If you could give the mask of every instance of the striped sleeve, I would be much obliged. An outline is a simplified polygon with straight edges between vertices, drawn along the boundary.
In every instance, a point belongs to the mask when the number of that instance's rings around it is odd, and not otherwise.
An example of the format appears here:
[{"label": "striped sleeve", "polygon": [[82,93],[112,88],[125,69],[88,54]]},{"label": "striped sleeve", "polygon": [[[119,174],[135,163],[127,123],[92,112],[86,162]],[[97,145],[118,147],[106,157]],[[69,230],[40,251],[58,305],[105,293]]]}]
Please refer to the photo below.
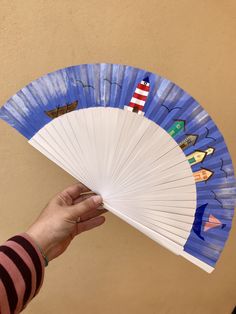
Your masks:
[{"label": "striped sleeve", "polygon": [[25,308],[29,301],[37,294],[41,287],[44,275],[44,260],[40,251],[28,234],[22,233],[11,238],[2,245],[0,247],[0,313],[3,314],[18,313]]}]

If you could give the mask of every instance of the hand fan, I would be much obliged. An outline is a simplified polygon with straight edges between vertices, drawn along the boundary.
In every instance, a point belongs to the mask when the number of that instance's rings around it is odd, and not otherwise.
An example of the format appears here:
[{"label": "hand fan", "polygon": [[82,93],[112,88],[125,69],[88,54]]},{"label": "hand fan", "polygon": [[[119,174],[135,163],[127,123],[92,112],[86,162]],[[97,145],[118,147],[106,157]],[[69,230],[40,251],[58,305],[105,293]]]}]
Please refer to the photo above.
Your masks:
[{"label": "hand fan", "polygon": [[182,256],[208,272],[213,270],[227,239],[231,226],[236,195],[236,187],[232,163],[223,138],[213,121],[200,105],[189,95],[169,80],[149,72],[128,66],[113,64],[87,64],[63,69],[42,77],[32,82],[8,100],[0,110],[0,117],[26,137],[33,146],[58,165],[92,190],[102,195],[104,202],[104,207],[163,246],[175,253]]}]

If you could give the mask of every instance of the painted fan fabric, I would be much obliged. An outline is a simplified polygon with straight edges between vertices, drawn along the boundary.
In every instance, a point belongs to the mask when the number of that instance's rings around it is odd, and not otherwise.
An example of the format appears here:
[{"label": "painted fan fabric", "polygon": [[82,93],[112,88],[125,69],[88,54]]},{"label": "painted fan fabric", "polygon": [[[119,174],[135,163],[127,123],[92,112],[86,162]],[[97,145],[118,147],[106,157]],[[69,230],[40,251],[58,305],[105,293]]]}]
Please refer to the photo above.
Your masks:
[{"label": "painted fan fabric", "polygon": [[106,208],[160,244],[177,254],[181,255],[208,272],[213,270],[228,237],[232,223],[236,194],[236,187],[232,162],[223,137],[210,117],[197,101],[175,84],[160,76],[146,71],[128,66],[113,64],[86,64],[62,69],[44,76],[32,82],[10,98],[0,110],[0,117],[26,137],[32,145],[76,178],[81,181],[94,191],[101,194]]}]

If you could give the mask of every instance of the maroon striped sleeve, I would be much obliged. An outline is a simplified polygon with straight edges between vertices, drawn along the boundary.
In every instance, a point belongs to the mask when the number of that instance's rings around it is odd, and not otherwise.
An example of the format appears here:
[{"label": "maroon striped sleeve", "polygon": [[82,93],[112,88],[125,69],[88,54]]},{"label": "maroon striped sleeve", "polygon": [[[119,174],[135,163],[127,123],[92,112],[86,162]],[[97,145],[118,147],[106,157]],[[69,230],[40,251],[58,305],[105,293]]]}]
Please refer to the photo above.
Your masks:
[{"label": "maroon striped sleeve", "polygon": [[8,299],[5,287],[1,279],[0,281],[0,312],[1,314],[6,313],[6,314],[10,313],[9,302],[8,304]]},{"label": "maroon striped sleeve", "polygon": [[42,255],[38,248],[28,234],[25,233],[18,235],[11,238],[0,247],[0,276],[1,280],[0,291],[0,313],[8,314],[9,313],[19,313],[38,292],[42,284],[44,275],[44,260]]},{"label": "maroon striped sleeve", "polygon": [[5,288],[6,293],[9,306],[10,310],[10,313],[14,313],[17,306],[18,301],[18,297],[16,289],[15,284],[10,273],[7,268],[2,266],[2,264],[0,264],[0,277],[3,284]]},{"label": "maroon striped sleeve", "polygon": [[[0,252],[4,253],[5,257],[6,255],[10,261],[8,261],[8,263],[10,262],[14,264],[14,267],[17,268],[10,273],[13,274],[18,274],[18,278],[16,279],[13,278],[14,282],[21,281],[20,284],[16,285],[18,289],[20,289],[19,293],[24,289],[23,305],[22,302],[17,306],[20,308],[26,304],[30,297],[31,292],[32,288],[32,277],[30,269],[21,256],[16,253],[14,249],[13,249],[7,245],[4,245],[0,247]],[[23,277],[23,282],[22,280]]]}]

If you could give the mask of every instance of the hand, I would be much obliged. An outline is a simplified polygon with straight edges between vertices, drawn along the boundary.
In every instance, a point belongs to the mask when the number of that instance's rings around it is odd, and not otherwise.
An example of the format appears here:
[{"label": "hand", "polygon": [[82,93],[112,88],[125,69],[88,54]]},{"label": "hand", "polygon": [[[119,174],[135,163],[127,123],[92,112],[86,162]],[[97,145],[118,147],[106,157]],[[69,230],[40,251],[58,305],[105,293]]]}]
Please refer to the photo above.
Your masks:
[{"label": "hand", "polygon": [[81,193],[89,192],[89,189],[82,184],[78,183],[67,188],[58,194],[53,198],[42,212],[38,218],[27,231],[28,234],[42,250],[49,260],[51,260],[62,254],[66,249],[74,237],[82,232],[89,230],[104,223],[105,219],[104,217],[100,215],[107,211],[102,208],[101,210],[102,198],[98,195],[81,195]]}]

